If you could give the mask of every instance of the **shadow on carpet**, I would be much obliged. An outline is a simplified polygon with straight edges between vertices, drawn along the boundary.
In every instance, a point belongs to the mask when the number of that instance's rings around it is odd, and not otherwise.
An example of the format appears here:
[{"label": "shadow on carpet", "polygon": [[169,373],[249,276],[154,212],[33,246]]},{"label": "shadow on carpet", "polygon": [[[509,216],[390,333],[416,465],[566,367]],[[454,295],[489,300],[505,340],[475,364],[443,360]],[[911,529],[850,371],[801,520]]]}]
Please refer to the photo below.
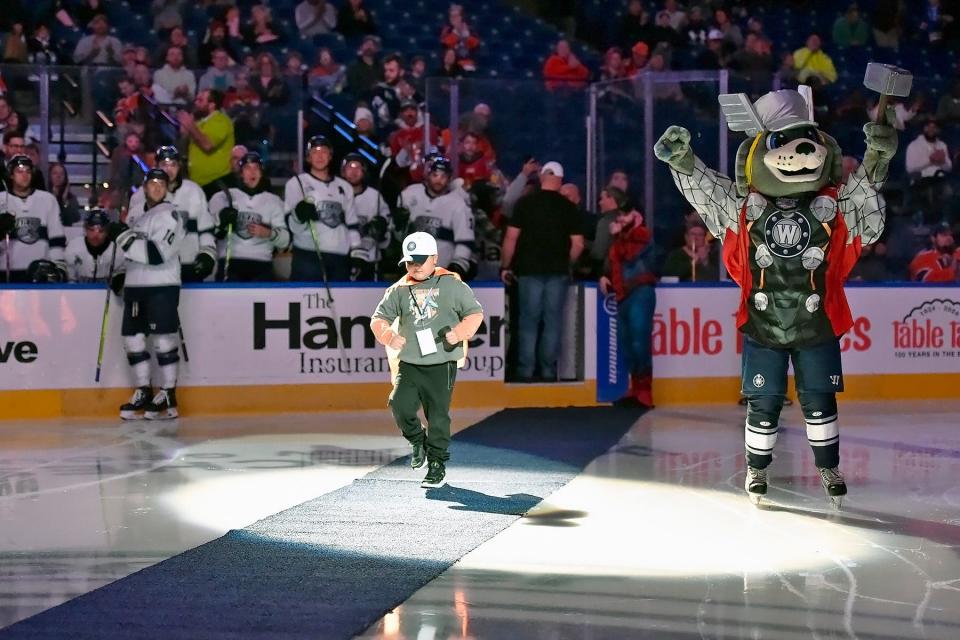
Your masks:
[{"label": "shadow on carpet", "polygon": [[1,630],[0,638],[205,639],[349,638],[361,632],[475,548],[490,539],[580,472],[588,463],[618,442],[642,412],[607,408],[572,408],[564,409],[510,409],[496,413],[453,437],[446,486],[425,491],[418,486],[424,470],[411,471],[405,456],[340,489],[274,515]]}]

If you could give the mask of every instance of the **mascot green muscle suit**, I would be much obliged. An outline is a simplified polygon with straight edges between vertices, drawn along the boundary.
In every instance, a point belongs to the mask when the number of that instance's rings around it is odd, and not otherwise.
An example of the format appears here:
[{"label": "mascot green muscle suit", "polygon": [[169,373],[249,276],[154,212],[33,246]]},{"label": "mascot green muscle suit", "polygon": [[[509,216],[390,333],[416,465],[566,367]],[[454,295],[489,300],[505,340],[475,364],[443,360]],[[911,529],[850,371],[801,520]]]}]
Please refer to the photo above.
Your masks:
[{"label": "mascot green muscle suit", "polygon": [[705,166],[690,147],[690,132],[681,127],[671,126],[655,145],[655,155],[670,166],[674,181],[714,235],[722,240],[724,261],[730,276],[742,288],[736,326],[745,335],[742,365],[742,391],[748,403],[745,431],[747,470],[745,488],[754,504],[768,491],[766,469],[771,461],[786,391],[788,363],[793,360],[797,390],[815,460],[827,495],[837,508],[847,488],[839,469],[839,438],[836,393],[843,390],[839,338],[853,325],[842,285],[865,245],[876,241],[884,229],[884,202],[879,192],[898,141],[893,128],[871,122],[864,127],[868,147],[861,167],[840,184],[842,152],[835,140],[820,130],[813,119],[812,101],[806,87],[770,92],[751,104],[744,94],[719,97],[730,128],[749,134],[737,152],[735,181]]}]

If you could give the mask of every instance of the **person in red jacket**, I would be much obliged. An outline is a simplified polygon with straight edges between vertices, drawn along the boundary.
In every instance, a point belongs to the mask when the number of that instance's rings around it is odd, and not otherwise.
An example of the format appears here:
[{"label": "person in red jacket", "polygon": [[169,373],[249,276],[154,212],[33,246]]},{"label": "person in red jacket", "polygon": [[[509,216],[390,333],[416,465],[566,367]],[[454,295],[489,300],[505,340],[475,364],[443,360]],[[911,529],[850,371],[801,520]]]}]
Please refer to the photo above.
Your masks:
[{"label": "person in red jacket", "polygon": [[476,36],[464,17],[462,5],[452,4],[449,9],[449,22],[443,27],[440,40],[445,49],[452,49],[456,55],[456,62],[466,71],[475,71],[476,67],[473,57],[473,53],[480,44],[480,39]]},{"label": "person in red jacket", "polygon": [[941,224],[931,230],[931,242],[932,248],[922,250],[916,254],[909,266],[909,274],[912,281],[927,283],[952,283],[958,281],[958,261],[960,261],[960,251],[957,247],[952,229],[948,224]]},{"label": "person in red jacket", "polygon": [[555,53],[546,60],[543,70],[544,78],[547,82],[547,88],[552,90],[563,86],[582,87],[589,78],[590,72],[579,60],[572,51],[567,40],[561,38],[555,46]]},{"label": "person in red jacket", "polygon": [[475,182],[486,182],[490,180],[494,171],[494,166],[484,155],[479,144],[479,136],[472,133],[466,133],[461,140],[461,150],[459,160],[458,177],[463,178],[465,187],[468,191]]},{"label": "person in red jacket", "polygon": [[615,402],[615,406],[652,408],[652,342],[653,320],[656,303],[655,287],[656,277],[652,270],[653,251],[651,230],[643,224],[643,215],[635,210],[628,210],[626,193],[611,187],[602,192],[600,200],[601,210],[618,209],[617,218],[609,225],[613,240],[608,253],[607,277],[601,280],[601,291],[615,294],[618,308],[618,334],[621,352],[629,369],[630,380],[627,394]]}]

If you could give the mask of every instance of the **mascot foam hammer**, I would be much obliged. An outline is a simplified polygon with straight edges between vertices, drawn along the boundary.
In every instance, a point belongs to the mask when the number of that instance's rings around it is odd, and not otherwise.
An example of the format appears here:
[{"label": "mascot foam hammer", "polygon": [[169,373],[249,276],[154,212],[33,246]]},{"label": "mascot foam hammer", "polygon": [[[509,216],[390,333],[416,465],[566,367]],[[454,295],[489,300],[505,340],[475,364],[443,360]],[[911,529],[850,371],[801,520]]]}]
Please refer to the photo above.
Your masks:
[{"label": "mascot foam hammer", "polygon": [[729,128],[748,133],[737,154],[735,181],[705,166],[692,151],[690,131],[678,126],[670,126],[655,145],[655,155],[670,166],[675,183],[723,245],[723,258],[730,276],[742,288],[736,325],[743,334],[742,392],[748,400],[745,433],[747,468],[745,489],[756,505],[767,492],[767,468],[771,462],[786,392],[788,363],[792,360],[808,438],[827,498],[838,508],[847,488],[839,469],[839,427],[835,394],[843,389],[839,338],[852,326],[852,316],[842,288],[864,245],[875,242],[883,231],[885,211],[880,190],[897,145],[896,131],[884,124],[869,123],[864,127],[867,149],[862,166],[842,184],[842,152],[835,140],[819,129],[813,118],[812,98],[808,87],[767,93],[752,104],[743,93],[719,97]]}]

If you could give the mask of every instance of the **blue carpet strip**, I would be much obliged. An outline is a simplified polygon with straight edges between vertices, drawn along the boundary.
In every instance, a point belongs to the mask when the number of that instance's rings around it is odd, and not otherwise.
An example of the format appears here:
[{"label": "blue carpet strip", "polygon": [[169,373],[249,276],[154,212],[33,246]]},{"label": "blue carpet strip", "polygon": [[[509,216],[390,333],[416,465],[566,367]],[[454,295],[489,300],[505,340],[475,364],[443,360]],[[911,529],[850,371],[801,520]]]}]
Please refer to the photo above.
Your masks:
[{"label": "blue carpet strip", "polygon": [[453,437],[446,486],[427,490],[418,487],[425,470],[411,471],[406,457],[385,466],[343,488],[277,514],[91,592],[0,631],[0,640],[28,638],[113,639],[223,639],[350,638],[368,627],[475,548],[490,539],[580,472],[589,462],[615,445],[640,415],[639,411],[606,408],[504,409]]}]

